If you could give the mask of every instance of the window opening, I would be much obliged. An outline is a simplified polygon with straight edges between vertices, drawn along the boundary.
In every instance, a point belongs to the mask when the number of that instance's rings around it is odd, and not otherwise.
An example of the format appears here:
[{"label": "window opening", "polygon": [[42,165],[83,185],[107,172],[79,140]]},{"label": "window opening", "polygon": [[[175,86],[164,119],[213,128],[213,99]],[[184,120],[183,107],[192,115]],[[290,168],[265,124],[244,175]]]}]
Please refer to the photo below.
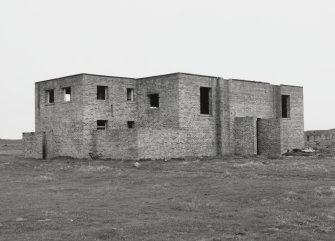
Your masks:
[{"label": "window opening", "polygon": [[127,125],[129,129],[134,128],[135,122],[133,121],[127,121]]},{"label": "window opening", "polygon": [[108,121],[106,120],[97,120],[97,130],[103,130],[107,129],[107,125]]},{"label": "window opening", "polygon": [[150,104],[150,108],[158,108],[159,106],[159,94],[150,94],[148,95]]},{"label": "window opening", "polygon": [[132,88],[127,88],[127,101],[134,101],[134,89]]},{"label": "window opening", "polygon": [[97,86],[97,99],[100,100],[106,100],[107,92],[107,86]]},{"label": "window opening", "polygon": [[200,114],[211,114],[211,88],[205,87],[200,87]]},{"label": "window opening", "polygon": [[281,96],[282,106],[282,118],[290,118],[290,96],[288,95],[283,95]]},{"label": "window opening", "polygon": [[67,88],[63,88],[64,100],[66,102],[72,101],[71,100],[71,87],[65,87]]},{"label": "window opening", "polygon": [[47,95],[47,103],[54,103],[54,90],[52,89],[53,90],[48,90],[46,91]]}]

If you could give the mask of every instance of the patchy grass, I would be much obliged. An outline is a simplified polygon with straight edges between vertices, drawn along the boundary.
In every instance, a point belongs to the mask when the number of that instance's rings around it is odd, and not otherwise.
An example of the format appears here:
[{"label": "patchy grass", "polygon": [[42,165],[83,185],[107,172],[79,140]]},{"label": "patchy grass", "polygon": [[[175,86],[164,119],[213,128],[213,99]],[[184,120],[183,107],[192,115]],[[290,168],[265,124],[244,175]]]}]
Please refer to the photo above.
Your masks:
[{"label": "patchy grass", "polygon": [[134,162],[110,161],[96,161],[65,159],[44,161],[40,160],[24,159],[19,151],[6,150],[6,154],[0,152],[0,240],[50,240],[86,240],[90,241],[111,240],[189,240],[208,241],[233,240],[334,240],[335,234],[335,160],[331,157],[287,157],[283,158],[247,156],[237,156],[218,158],[190,158],[178,160],[143,161],[139,167],[134,167]]},{"label": "patchy grass", "polygon": [[15,155],[22,154],[22,140],[16,140],[0,139],[0,155]]}]

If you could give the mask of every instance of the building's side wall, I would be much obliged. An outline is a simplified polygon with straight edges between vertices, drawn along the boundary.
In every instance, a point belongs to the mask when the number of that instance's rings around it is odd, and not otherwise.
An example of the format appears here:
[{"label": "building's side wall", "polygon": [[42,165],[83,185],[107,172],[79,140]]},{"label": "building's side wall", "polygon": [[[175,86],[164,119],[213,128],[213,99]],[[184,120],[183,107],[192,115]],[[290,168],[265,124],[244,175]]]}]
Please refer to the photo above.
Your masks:
[{"label": "building's side wall", "polygon": [[[304,119],[303,106],[303,89],[300,87],[280,85],[282,86],[274,86],[267,83],[262,83],[249,81],[231,80],[227,80],[228,82],[227,86],[229,95],[226,99],[229,108],[225,108],[226,110],[225,115],[230,117],[228,118],[224,118],[222,132],[225,137],[224,133],[229,133],[229,143],[226,149],[229,153],[236,142],[235,133],[238,133],[237,126],[233,123],[237,119],[234,117],[247,117],[249,116],[263,119],[280,119],[280,126],[275,126],[281,130],[281,153],[283,153],[294,148],[302,148],[304,144],[303,141]],[[290,105],[289,103],[290,114],[289,118],[282,118],[281,96],[283,95],[290,95]],[[277,121],[273,120],[273,124]],[[228,121],[230,123],[224,123]]]},{"label": "building's side wall", "polygon": [[[217,134],[218,127],[217,123],[218,119],[218,94],[216,90],[217,84],[217,78],[212,77],[180,74],[179,89],[179,116],[180,128],[184,131],[181,138],[185,139],[184,156],[213,156],[218,154],[218,140],[219,136]],[[200,87],[204,87],[211,88],[211,114],[200,114]]]},{"label": "building's side wall", "polygon": [[258,135],[258,146],[259,154],[282,154],[282,146],[281,125],[281,119],[277,119],[271,118],[273,119],[259,119],[257,123]]},{"label": "building's side wall", "polygon": [[[137,80],[138,110],[138,123],[137,127],[144,128],[161,129],[170,128],[179,128],[179,102],[178,75],[168,75],[164,76],[160,76],[141,79]],[[150,108],[149,94],[159,94],[159,108]]]},{"label": "building's side wall", "polygon": [[42,159],[43,155],[43,149],[42,151],[43,145],[43,134],[41,133],[23,133],[23,142],[24,154],[25,158],[33,158]]},{"label": "building's side wall", "polygon": [[[223,154],[232,153],[236,152],[235,145],[239,137],[235,137],[235,133],[239,133],[238,127],[235,123],[236,117],[244,117],[267,118],[275,118],[274,97],[274,92],[273,88],[270,84],[251,81],[233,80],[224,80],[224,85],[225,87],[223,99],[224,111],[224,115],[222,125],[222,138],[228,137],[229,140],[223,141]],[[238,150],[243,151],[240,147]]]},{"label": "building's side wall", "polygon": [[330,129],[332,130],[322,130],[306,131],[305,134],[305,146],[306,146],[318,149],[329,148],[335,149],[335,129]]},{"label": "building's side wall", "polygon": [[230,80],[223,79],[219,78],[217,82],[217,91],[216,89],[217,97],[217,114],[216,118],[217,122],[216,124],[217,128],[217,154],[220,155],[229,154],[235,152],[234,147],[232,142],[231,144],[231,137],[233,129],[231,118],[234,118],[231,111],[230,90]]},{"label": "building's side wall", "polygon": [[[217,154],[216,115],[216,78],[211,77],[182,74],[158,77],[157,79],[140,79],[139,82],[139,102],[139,117],[140,127],[138,134],[139,158],[166,158],[188,156],[212,156]],[[200,114],[200,87],[207,87],[212,88],[211,93],[211,114]],[[160,93],[160,109],[149,109],[147,93]]]},{"label": "building's side wall", "polygon": [[230,102],[232,115],[235,117],[245,117],[250,116],[260,118],[274,118],[275,114],[273,103],[273,89],[271,85],[267,83],[254,82],[250,81],[230,80],[229,93],[229,100]]},{"label": "building's side wall", "polygon": [[[127,78],[110,77],[89,75],[84,75],[83,88],[84,92],[83,101],[84,108],[83,112],[84,116],[84,121],[87,128],[86,129],[96,130],[97,125],[96,120],[108,120],[108,129],[127,129],[127,121],[137,121],[137,94],[136,81],[135,79]],[[105,100],[97,100],[97,86],[107,86],[107,94]],[[127,101],[127,88],[134,88],[134,101]]]},{"label": "building's side wall", "polygon": [[290,95],[290,113],[289,118],[282,118],[282,153],[286,152],[287,150],[291,150],[295,148],[304,148],[304,118],[303,95],[303,88],[299,87],[280,85],[280,95]]},{"label": "building's side wall", "polygon": [[234,125],[235,147],[235,153],[238,154],[249,154],[247,155],[257,154],[257,118],[251,117],[236,117],[235,120]]},{"label": "building's side wall", "polygon": [[[69,123],[82,124],[82,98],[83,94],[82,83],[82,75],[73,76],[35,83],[35,94],[36,98],[35,105],[36,120],[35,125],[35,132],[54,130],[61,127],[63,123]],[[71,87],[71,102],[64,102],[63,90],[61,90],[65,87]],[[47,103],[47,95],[46,91],[53,89],[55,95],[54,99],[54,103]]]},{"label": "building's side wall", "polygon": [[[37,134],[42,133],[40,132],[53,133],[51,138],[49,133],[46,138],[53,143],[48,149],[47,157],[50,158],[58,156],[70,156],[80,158],[82,157],[83,137],[83,130],[84,126],[83,119],[83,98],[82,75],[77,75],[41,82],[37,82],[35,85],[35,115],[36,119],[35,128]],[[67,102],[64,101],[64,87],[71,87],[71,101]],[[52,89],[54,90],[54,103],[47,103],[47,95],[46,91]]]},{"label": "building's side wall", "polygon": [[[179,75],[171,75],[161,76],[139,79],[137,84],[138,88],[138,153],[138,158],[142,159],[153,158],[179,157],[185,155],[184,142],[186,140],[184,131],[180,130],[179,115],[180,111],[179,104]],[[159,108],[150,108],[149,94],[159,94]]]},{"label": "building's side wall", "polygon": [[[84,75],[83,86],[83,122],[85,123],[83,133],[83,149],[82,156],[89,159],[89,153],[99,152],[106,158],[117,158],[121,156],[119,152],[115,150],[116,146],[120,147],[120,151],[126,150],[118,144],[119,141],[124,144],[128,144],[127,140],[130,133],[124,132],[120,130],[127,130],[127,121],[135,121],[135,129],[138,124],[137,119],[138,90],[135,79],[127,78],[110,77],[90,75]],[[102,86],[107,86],[107,94],[105,100],[97,100],[97,85]],[[96,135],[97,131],[97,120],[108,120],[108,125],[107,130],[100,130],[98,136]],[[134,101],[127,101],[127,88],[134,88]],[[102,142],[102,135],[107,139]],[[107,145],[110,145],[110,151],[107,150]],[[134,156],[130,152],[129,157]],[[113,132],[117,136],[113,137]]]}]

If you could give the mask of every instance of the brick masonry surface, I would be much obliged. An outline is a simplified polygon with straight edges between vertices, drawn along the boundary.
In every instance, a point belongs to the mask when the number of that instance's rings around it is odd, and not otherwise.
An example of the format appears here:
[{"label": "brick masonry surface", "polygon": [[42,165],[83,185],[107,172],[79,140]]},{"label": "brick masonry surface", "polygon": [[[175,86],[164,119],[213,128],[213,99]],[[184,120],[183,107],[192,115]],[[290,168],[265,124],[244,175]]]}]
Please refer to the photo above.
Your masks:
[{"label": "brick masonry surface", "polygon": [[[303,91],[302,87],[281,85],[277,86],[260,82],[230,79],[181,73],[167,74],[139,79],[85,74],[80,74],[35,83],[35,133],[23,133],[25,157],[42,158],[51,158],[61,156],[68,156],[78,158],[89,158],[91,152],[104,158],[119,159],[129,159],[166,158],[192,156],[213,156],[233,153],[244,154],[257,154],[282,153],[289,149],[304,147],[304,130]],[[209,114],[200,114],[200,87],[209,88]],[[282,118],[281,95],[289,95],[289,118]],[[159,108],[150,107],[150,94],[158,94]],[[97,86],[105,86],[105,99],[97,99]],[[71,87],[71,101],[65,101],[63,90],[67,87]],[[106,129],[102,130],[97,128],[97,120],[107,121]],[[54,90],[54,103],[48,103],[48,90]],[[127,100],[127,89],[133,89],[133,99]],[[133,126],[128,125],[129,121],[134,122]]]},{"label": "brick masonry surface", "polygon": [[316,148],[330,148],[335,149],[335,129],[330,129],[332,130],[320,130],[306,131],[305,134],[305,145],[309,147]]},{"label": "brick masonry surface", "polygon": [[246,154],[250,155],[257,154],[257,118],[251,117],[236,117],[235,120],[234,126],[235,148],[235,153],[242,154]]}]

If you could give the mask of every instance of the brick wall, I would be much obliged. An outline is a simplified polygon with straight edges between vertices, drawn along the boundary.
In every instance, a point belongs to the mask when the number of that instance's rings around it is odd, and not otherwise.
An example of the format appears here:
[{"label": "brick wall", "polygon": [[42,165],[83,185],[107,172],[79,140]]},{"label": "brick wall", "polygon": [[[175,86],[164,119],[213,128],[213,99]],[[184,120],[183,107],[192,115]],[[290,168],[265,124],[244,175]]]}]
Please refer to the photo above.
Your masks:
[{"label": "brick wall", "polygon": [[[84,75],[83,80],[84,85],[83,88],[83,106],[81,107],[83,110],[83,120],[84,124],[83,129],[83,149],[82,156],[85,158],[89,158],[89,152],[93,152],[92,146],[94,145],[97,126],[97,120],[108,120],[108,131],[123,130],[127,129],[127,121],[135,121],[135,127],[137,124],[137,109],[138,97],[136,85],[136,80],[131,78],[110,77],[106,76]],[[107,94],[105,100],[97,100],[97,85],[103,86],[107,86]],[[127,88],[134,88],[134,101],[127,101]],[[107,140],[115,140],[108,135],[106,135]],[[105,147],[105,144],[101,145]]]},{"label": "brick wall", "polygon": [[332,130],[322,130],[306,131],[305,134],[305,145],[309,147],[316,148],[335,148],[335,129],[330,129]]},{"label": "brick wall", "polygon": [[282,141],[281,130],[281,119],[277,119],[271,118],[273,119],[259,119],[257,129],[258,127],[258,146],[259,154],[282,154],[282,144],[281,139]]},{"label": "brick wall", "polygon": [[[179,93],[178,84],[179,82],[178,75],[167,75],[165,76],[160,76],[140,79],[137,81],[138,109],[138,123],[137,127],[144,128],[150,127],[151,128],[179,128]],[[159,108],[150,108],[150,106],[148,94],[159,94]]]},{"label": "brick wall", "polygon": [[257,154],[257,118],[253,117],[236,117],[234,122],[235,152],[235,153],[242,154]]},{"label": "brick wall", "polygon": [[215,142],[203,142],[200,140],[207,138],[205,133],[199,132],[195,130],[185,129],[139,129],[138,134],[138,150],[139,158],[170,158],[192,156],[216,156],[214,145],[215,147]]},{"label": "brick wall", "polygon": [[232,115],[235,117],[240,117],[251,116],[259,118],[275,118],[275,112],[273,102],[273,97],[274,95],[272,86],[270,84],[257,82],[236,80],[230,80],[229,93],[229,98],[231,109]]},{"label": "brick wall", "polygon": [[299,148],[299,149],[304,147],[304,120],[303,97],[303,89],[300,87],[296,87],[281,85],[280,88],[280,95],[290,95],[290,118],[282,118],[282,128],[281,126],[282,134],[282,154],[288,150],[292,150],[294,148]]},{"label": "brick wall", "polygon": [[[64,156],[82,157],[83,139],[83,131],[84,126],[83,117],[83,75],[76,75],[63,78],[61,78],[35,83],[35,118],[36,116],[35,130],[38,135],[41,132],[52,132],[52,138],[49,133],[47,137],[51,143],[56,142],[52,145],[49,145],[47,157]],[[67,102],[64,101],[64,87],[71,87],[71,101]],[[52,89],[54,90],[54,103],[47,103],[47,95],[46,91]]]},{"label": "brick wall", "polygon": [[42,152],[43,134],[41,133],[23,133],[23,142],[24,154],[25,158],[35,158],[40,159],[44,156],[42,156],[43,150]]},{"label": "brick wall", "polygon": [[[35,129],[36,132],[43,131],[54,130],[62,127],[62,125],[58,123],[66,123],[73,122],[82,124],[83,119],[82,100],[83,100],[82,75],[77,75],[64,78],[55,79],[47,81],[39,82],[35,83],[35,94],[36,98],[35,105],[35,112],[36,116]],[[62,87],[71,87],[72,94],[70,102],[65,102]],[[47,103],[47,95],[46,91],[53,89],[55,94],[55,98],[54,103]]]},{"label": "brick wall", "polygon": [[[218,154],[218,139],[217,130],[218,126],[217,123],[218,119],[217,116],[218,108],[216,87],[217,85],[217,78],[204,76],[181,74],[179,76],[179,119],[180,127],[184,132],[184,136],[186,145],[184,149],[185,155],[196,155],[208,156],[212,156]],[[211,88],[211,110],[210,114],[200,114],[200,87],[204,87]]]},{"label": "brick wall", "polygon": [[95,130],[92,135],[93,140],[89,149],[95,155],[101,154],[102,158],[123,159],[138,159],[138,148],[137,129],[115,129],[113,130]]},{"label": "brick wall", "polygon": [[234,80],[227,80],[228,95],[227,99],[229,107],[229,112],[224,113],[227,115],[226,122],[230,122],[224,126],[227,128],[223,130],[225,133],[229,133],[229,137],[230,137],[226,152],[230,153],[234,153],[235,149],[234,145],[236,137],[234,136],[236,132],[234,128],[236,126],[234,123],[236,119],[235,117],[246,117],[246,116],[258,118],[275,118],[274,97],[273,86],[267,83],[256,82],[252,81]]}]

